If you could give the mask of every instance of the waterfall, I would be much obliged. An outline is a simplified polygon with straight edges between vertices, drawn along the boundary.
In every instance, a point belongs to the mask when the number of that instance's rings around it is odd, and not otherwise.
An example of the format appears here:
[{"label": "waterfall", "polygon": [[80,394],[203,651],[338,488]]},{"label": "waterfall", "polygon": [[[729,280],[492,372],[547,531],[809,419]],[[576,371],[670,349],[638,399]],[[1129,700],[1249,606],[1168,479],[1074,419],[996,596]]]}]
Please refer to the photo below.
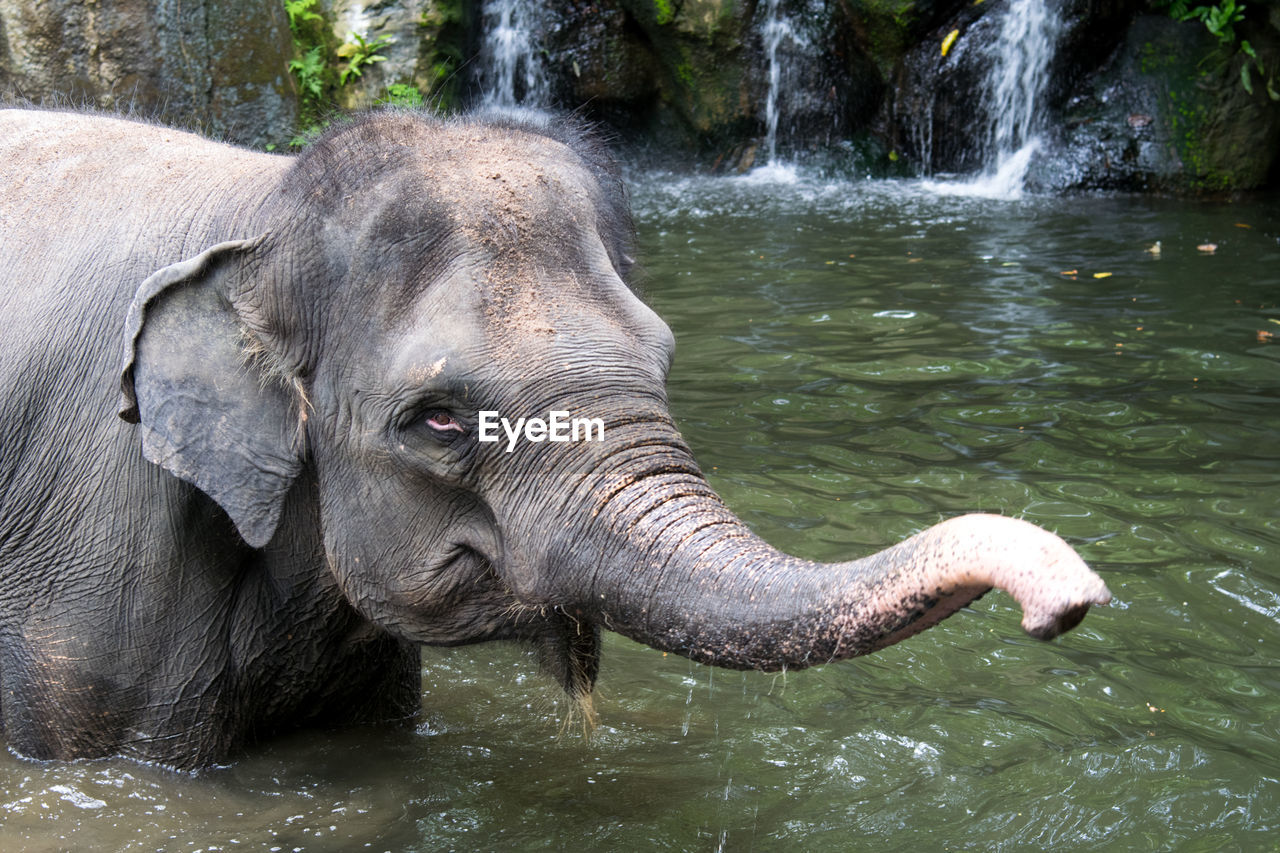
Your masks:
[{"label": "waterfall", "polygon": [[785,38],[796,42],[797,37],[791,22],[781,14],[778,8],[779,0],[769,0],[767,17],[763,30],[764,41],[768,64],[768,87],[766,99],[766,132],[765,143],[768,164],[776,163],[777,156],[777,134],[779,115],[779,96],[782,83],[781,63],[777,54]]},{"label": "waterfall", "polygon": [[482,7],[484,38],[478,58],[478,74],[482,91],[481,103],[486,107],[507,110],[544,107],[548,100],[547,83],[536,41],[548,12],[541,0],[485,0]]},{"label": "waterfall", "polygon": [[761,32],[767,61],[767,89],[765,107],[765,163],[751,175],[778,180],[795,180],[795,169],[779,162],[777,150],[779,122],[783,105],[794,94],[789,91],[783,72],[784,56],[779,55],[786,44],[798,47],[806,45],[806,41],[793,23],[779,8],[779,0],[768,0],[766,16]]},{"label": "waterfall", "polygon": [[990,66],[986,83],[989,123],[988,162],[995,156],[992,178],[1003,174],[1009,192],[1021,191],[1031,155],[1039,144],[1039,98],[1048,80],[1048,67],[1055,51],[1059,28],[1059,19],[1044,0],[1011,0],[1004,16],[1000,34],[995,46],[995,60]]},{"label": "waterfall", "polygon": [[1049,0],[1010,0],[1001,18],[999,35],[988,51],[989,64],[984,83],[983,107],[986,113],[988,127],[984,148],[986,166],[982,175],[964,184],[931,184],[933,188],[943,192],[994,198],[1015,199],[1021,196],[1032,156],[1040,146],[1042,104],[1038,103],[1049,78],[1049,69],[1057,44],[1061,21],[1057,12],[1049,7]]}]

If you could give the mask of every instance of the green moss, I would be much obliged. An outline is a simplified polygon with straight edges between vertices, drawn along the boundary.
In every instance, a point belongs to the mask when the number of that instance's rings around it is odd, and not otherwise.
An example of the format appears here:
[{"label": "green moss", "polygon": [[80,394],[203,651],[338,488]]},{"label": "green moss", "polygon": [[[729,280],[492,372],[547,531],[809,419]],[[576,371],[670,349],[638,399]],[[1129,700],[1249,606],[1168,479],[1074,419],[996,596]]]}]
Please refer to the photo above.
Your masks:
[{"label": "green moss", "polygon": [[1149,41],[1142,44],[1139,56],[1139,66],[1143,74],[1153,74],[1172,67],[1178,63],[1179,58],[1167,44],[1161,45]]},{"label": "green moss", "polygon": [[466,5],[464,0],[436,0],[425,7],[419,22],[422,32],[423,53],[419,68],[427,69],[425,73],[420,70],[415,81],[419,88],[430,95],[438,109],[452,111],[461,104],[461,76],[457,72],[465,63],[465,48],[468,39]]},{"label": "green moss", "polygon": [[1188,188],[1198,192],[1220,192],[1241,185],[1247,163],[1246,152],[1239,150],[1233,139],[1225,137],[1216,126],[1212,108],[1203,91],[1192,86],[1187,93],[1171,88],[1168,93],[1169,117],[1172,142],[1184,167]]},{"label": "green moss", "polygon": [[670,0],[654,0],[655,13],[655,18],[658,25],[663,26],[671,23],[675,17],[675,11],[672,6]]},{"label": "green moss", "polygon": [[686,87],[690,89],[696,88],[697,84],[695,73],[691,64],[687,61],[676,65],[675,72],[678,80]]},{"label": "green moss", "polygon": [[425,8],[420,19],[420,25],[428,29],[437,30],[450,26],[461,26],[465,21],[465,13],[462,0],[442,0]]},{"label": "green moss", "polygon": [[886,77],[890,75],[900,58],[915,43],[916,35],[913,31],[918,18],[915,0],[852,0],[849,5],[849,20],[856,22],[863,48]]}]

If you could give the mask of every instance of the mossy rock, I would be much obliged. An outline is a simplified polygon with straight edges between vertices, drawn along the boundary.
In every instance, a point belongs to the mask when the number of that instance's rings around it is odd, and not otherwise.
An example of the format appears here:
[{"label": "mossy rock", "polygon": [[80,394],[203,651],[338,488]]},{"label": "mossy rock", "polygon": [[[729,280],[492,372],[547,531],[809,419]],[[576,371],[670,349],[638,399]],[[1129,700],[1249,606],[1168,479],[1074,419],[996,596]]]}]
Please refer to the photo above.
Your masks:
[{"label": "mossy rock", "polygon": [[291,47],[286,15],[280,0],[122,0],[109,3],[85,3],[78,0],[0,0],[0,99],[125,111],[258,147],[287,138],[297,121],[297,95],[288,71]]},{"label": "mossy rock", "polygon": [[[1176,22],[1160,14],[1138,18],[1114,62],[1092,81],[1092,86],[1072,103],[1062,134],[1063,174],[1049,177],[1054,186],[1188,193],[1215,193],[1264,187],[1276,168],[1280,143],[1280,105],[1269,99],[1261,82],[1251,95],[1241,83],[1241,67],[1247,59],[1232,46],[1222,46],[1197,22]],[[1268,68],[1280,68],[1280,35],[1270,28],[1247,26],[1240,29]]]},{"label": "mossy rock", "polygon": [[655,116],[651,125],[683,130],[682,134],[697,147],[713,147],[755,131],[754,105],[749,90],[749,66],[744,47],[752,41],[750,9],[739,0],[687,0],[677,3],[666,0],[620,0],[620,5],[643,35],[649,57],[657,110],[666,116]]}]

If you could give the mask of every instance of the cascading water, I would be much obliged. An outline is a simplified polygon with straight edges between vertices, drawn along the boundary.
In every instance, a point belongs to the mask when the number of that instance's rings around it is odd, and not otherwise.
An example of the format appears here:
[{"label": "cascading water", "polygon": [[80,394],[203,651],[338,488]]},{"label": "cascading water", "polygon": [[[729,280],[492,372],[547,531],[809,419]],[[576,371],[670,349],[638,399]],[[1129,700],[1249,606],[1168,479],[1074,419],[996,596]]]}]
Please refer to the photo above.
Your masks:
[{"label": "cascading water", "polygon": [[536,0],[486,0],[482,8],[484,36],[478,59],[478,74],[482,91],[481,105],[491,109],[508,110],[544,107],[548,102],[547,82],[535,41],[547,14],[546,6]]},{"label": "cascading water", "polygon": [[781,51],[787,43],[797,47],[805,45],[805,40],[790,19],[781,12],[778,0],[769,0],[762,34],[767,61],[767,78],[768,84],[765,107],[765,118],[766,132],[764,142],[766,157],[764,165],[753,172],[752,176],[791,180],[795,178],[794,168],[779,162],[777,153],[778,131],[782,103],[790,93],[786,91]]},{"label": "cascading water", "polygon": [[766,132],[765,145],[769,164],[775,163],[777,158],[777,134],[779,115],[779,92],[782,82],[781,66],[778,55],[779,48],[785,39],[795,40],[796,36],[790,21],[781,15],[778,8],[778,0],[769,0],[768,15],[763,31],[768,63],[768,87],[766,101]]},{"label": "cascading water", "polygon": [[1059,28],[1059,18],[1045,0],[1012,0],[1005,14],[1000,36],[995,47],[999,61],[992,64],[987,80],[988,104],[991,127],[988,152],[996,157],[993,179],[1004,178],[1004,188],[1011,193],[1021,190],[1031,155],[1039,145],[1039,119],[1038,100],[1048,80],[1048,67],[1055,51]]},{"label": "cascading water", "polygon": [[939,191],[993,198],[1015,199],[1021,196],[1031,158],[1040,145],[1041,109],[1039,101],[1049,77],[1048,71],[1056,48],[1061,21],[1048,0],[1010,0],[1002,17],[999,35],[989,50],[990,62],[984,85],[984,108],[988,117],[988,129],[985,145],[986,168],[979,178],[963,184],[934,183],[930,185]]}]

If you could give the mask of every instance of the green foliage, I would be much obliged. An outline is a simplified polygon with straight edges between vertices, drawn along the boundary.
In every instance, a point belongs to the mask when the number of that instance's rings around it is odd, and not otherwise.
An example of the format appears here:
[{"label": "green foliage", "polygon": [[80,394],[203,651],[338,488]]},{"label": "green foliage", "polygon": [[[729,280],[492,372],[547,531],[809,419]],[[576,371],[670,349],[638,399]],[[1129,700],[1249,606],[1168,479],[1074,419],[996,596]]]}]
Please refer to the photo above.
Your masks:
[{"label": "green foliage", "polygon": [[328,126],[328,122],[319,122],[304,128],[290,140],[288,144],[289,148],[299,149],[304,148],[320,136]]},{"label": "green foliage", "polygon": [[1204,5],[1190,6],[1190,0],[1170,0],[1169,15],[1178,21],[1201,20],[1208,31],[1216,37],[1226,47],[1235,42],[1234,24],[1243,21],[1245,4],[1236,4],[1235,0],[1222,0],[1216,5]]},{"label": "green foliage", "polygon": [[1200,20],[1208,32],[1217,39],[1220,47],[1233,55],[1236,49],[1245,57],[1241,67],[1241,85],[1251,96],[1254,92],[1251,68],[1255,69],[1260,78],[1265,81],[1265,87],[1268,97],[1274,101],[1280,101],[1280,94],[1275,85],[1275,75],[1266,73],[1264,64],[1248,40],[1240,39],[1237,46],[1236,24],[1244,21],[1246,5],[1235,0],[1223,0],[1211,5],[1191,5],[1192,0],[1162,0],[1168,7],[1168,15],[1178,21]]},{"label": "green foliage", "polygon": [[315,46],[309,50],[299,59],[292,60],[289,64],[289,70],[293,72],[298,82],[300,94],[304,102],[319,103],[324,95],[326,65],[323,46]]},{"label": "green foliage", "polygon": [[284,0],[285,9],[289,18],[291,30],[296,36],[301,28],[306,24],[313,21],[323,21],[323,16],[312,10],[318,0]]},{"label": "green foliage", "polygon": [[376,52],[394,42],[390,37],[382,36],[371,42],[358,33],[352,33],[353,41],[346,42],[337,49],[336,54],[338,58],[346,61],[346,66],[340,70],[339,85],[344,86],[354,77],[360,77],[364,67],[386,60],[386,57]]},{"label": "green foliage", "polygon": [[678,64],[674,70],[678,79],[683,83],[685,87],[691,89],[697,86],[697,81],[692,64],[686,61]]},{"label": "green foliage", "polygon": [[380,105],[386,105],[401,106],[413,108],[419,108],[423,106],[424,101],[422,93],[417,87],[410,84],[395,83],[387,86],[384,95],[375,102]]},{"label": "green foliage", "polygon": [[330,32],[322,15],[316,9],[319,0],[283,0],[288,17],[294,49],[294,56],[288,67],[298,83],[300,122],[304,130],[290,142],[291,147],[299,145],[303,135],[310,131],[317,131],[323,127],[322,117],[327,109],[327,95],[336,83],[336,77],[330,57]]},{"label": "green foliage", "polygon": [[420,22],[422,26],[434,29],[438,29],[452,25],[464,25],[466,16],[462,2],[453,2],[451,3],[437,3],[429,4],[422,14]]},{"label": "green foliage", "polygon": [[1276,88],[1274,74],[1268,76],[1261,60],[1248,40],[1241,39],[1239,50],[1247,57],[1247,61],[1242,64],[1241,71],[1241,82],[1246,91],[1251,95],[1254,91],[1250,71],[1250,63],[1256,68],[1260,78],[1264,80],[1267,95],[1273,101],[1280,101],[1280,92]]},{"label": "green foliage", "polygon": [[676,11],[673,7],[671,0],[654,0],[657,25],[664,26],[670,23],[675,19]]},{"label": "green foliage", "polygon": [[[300,98],[300,131],[289,142],[289,147],[303,147],[312,141],[328,126],[338,91],[361,76],[366,68],[387,58],[378,52],[394,41],[390,37],[382,36],[371,40],[362,34],[352,34],[352,41],[340,44],[334,36],[331,25],[319,11],[319,0],[282,0],[289,19],[295,55],[288,65],[297,82]],[[392,84],[377,102],[417,107],[423,104],[422,93],[411,84]]]}]

